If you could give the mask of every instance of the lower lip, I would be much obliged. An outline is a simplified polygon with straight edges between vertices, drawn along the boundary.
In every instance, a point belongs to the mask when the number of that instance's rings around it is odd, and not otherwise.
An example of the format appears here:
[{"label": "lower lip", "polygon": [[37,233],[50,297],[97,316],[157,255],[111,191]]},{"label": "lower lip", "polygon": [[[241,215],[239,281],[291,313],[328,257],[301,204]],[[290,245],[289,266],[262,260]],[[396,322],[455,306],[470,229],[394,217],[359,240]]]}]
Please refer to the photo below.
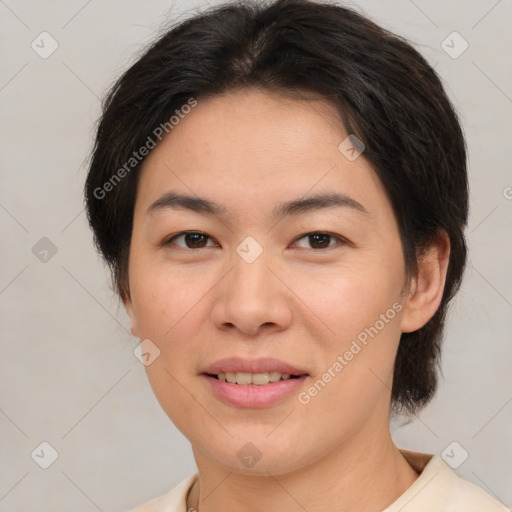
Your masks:
[{"label": "lower lip", "polygon": [[206,379],[216,397],[231,406],[246,408],[263,408],[273,405],[288,396],[297,391],[303,384],[308,375],[303,375],[299,377],[275,382],[263,385],[241,385],[222,381],[208,375],[202,374],[201,376]]}]

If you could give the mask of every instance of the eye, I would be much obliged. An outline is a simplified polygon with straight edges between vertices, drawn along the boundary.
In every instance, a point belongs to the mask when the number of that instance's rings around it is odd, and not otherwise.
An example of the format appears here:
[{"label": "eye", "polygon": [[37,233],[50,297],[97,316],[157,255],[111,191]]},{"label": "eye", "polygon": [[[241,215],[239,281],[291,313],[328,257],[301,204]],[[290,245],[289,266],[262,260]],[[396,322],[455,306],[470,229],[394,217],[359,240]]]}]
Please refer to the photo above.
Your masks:
[{"label": "eye", "polygon": [[[207,235],[203,233],[199,232],[189,231],[191,232],[184,232],[174,236],[166,241],[163,245],[169,245],[173,243],[178,246],[190,249],[199,249],[203,248],[208,247],[207,242],[212,239]],[[183,243],[176,243],[179,239]],[[209,246],[216,246],[214,244]]]},{"label": "eye", "polygon": [[[332,246],[336,244],[330,242],[337,240],[344,244],[345,242],[343,239],[335,235],[328,233],[318,232],[316,233],[311,233],[304,235],[298,239],[295,243],[301,248],[324,249]],[[304,244],[310,244],[309,248]],[[305,242],[300,242],[301,240],[305,240]]]}]

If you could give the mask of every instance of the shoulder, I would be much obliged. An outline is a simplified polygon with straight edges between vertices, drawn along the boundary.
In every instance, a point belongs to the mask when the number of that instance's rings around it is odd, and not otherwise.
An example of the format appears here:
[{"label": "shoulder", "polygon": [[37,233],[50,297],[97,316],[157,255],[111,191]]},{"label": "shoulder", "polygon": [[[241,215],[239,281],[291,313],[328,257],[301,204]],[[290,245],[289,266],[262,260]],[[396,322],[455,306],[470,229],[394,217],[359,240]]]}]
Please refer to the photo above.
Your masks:
[{"label": "shoulder", "polygon": [[[440,512],[509,512],[508,508],[478,486],[458,476],[444,461],[440,456],[436,455],[419,454],[402,450],[402,454],[421,475],[404,494],[388,508],[384,512]],[[418,461],[423,461],[423,468],[417,468]]]},{"label": "shoulder", "polygon": [[159,496],[129,511],[130,512],[186,512],[186,497],[190,489],[197,478],[198,474],[196,473],[184,479],[164,495]]}]

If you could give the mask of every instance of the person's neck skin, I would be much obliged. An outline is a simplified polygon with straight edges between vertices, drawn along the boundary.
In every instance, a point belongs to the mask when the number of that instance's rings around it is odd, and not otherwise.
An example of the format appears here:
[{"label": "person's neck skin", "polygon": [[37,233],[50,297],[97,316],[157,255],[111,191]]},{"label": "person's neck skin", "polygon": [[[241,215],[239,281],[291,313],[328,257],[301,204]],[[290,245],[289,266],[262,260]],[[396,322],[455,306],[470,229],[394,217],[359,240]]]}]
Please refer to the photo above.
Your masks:
[{"label": "person's neck skin", "polygon": [[[350,443],[325,454],[313,463],[290,473],[273,476],[250,476],[228,471],[214,463],[209,457],[194,450],[199,473],[199,484],[192,488],[187,501],[187,510],[192,507],[200,512],[221,512],[231,510],[239,512],[267,512],[271,510],[285,510],[289,512],[329,512],[380,512],[394,502],[411,486],[418,476],[393,443],[388,424],[369,424],[352,437]],[[373,420],[378,420],[379,415],[375,415]]]}]

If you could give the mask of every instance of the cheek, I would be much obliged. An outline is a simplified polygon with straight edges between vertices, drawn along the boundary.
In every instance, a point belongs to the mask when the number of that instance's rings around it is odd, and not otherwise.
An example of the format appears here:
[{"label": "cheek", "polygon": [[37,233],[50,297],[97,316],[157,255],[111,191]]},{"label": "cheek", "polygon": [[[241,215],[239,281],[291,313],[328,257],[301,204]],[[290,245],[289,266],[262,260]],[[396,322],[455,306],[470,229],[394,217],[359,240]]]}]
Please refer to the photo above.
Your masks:
[{"label": "cheek", "polygon": [[215,284],[215,274],[204,268],[182,270],[178,271],[167,262],[152,261],[151,264],[144,264],[144,260],[133,257],[130,278],[134,313],[141,339],[149,339],[157,345],[167,366],[174,372],[182,372],[187,361],[194,361],[193,352],[198,350],[193,344],[202,338],[198,331],[205,326],[208,319],[207,298],[209,292]]},{"label": "cheek", "polygon": [[[356,262],[327,276],[311,276],[296,283],[299,296],[307,298],[306,304],[315,314],[308,313],[305,307],[303,318],[308,318],[310,323],[306,327],[312,337],[321,360],[316,378],[322,380],[316,387],[321,390],[322,398],[315,398],[315,414],[324,415],[326,421],[332,412],[329,404],[337,404],[365,415],[391,386],[395,356],[401,332],[400,323],[403,307],[401,301],[403,275],[399,251],[393,265],[385,262],[378,266],[370,260]],[[316,396],[317,391],[312,389],[312,396]]]},{"label": "cheek", "polygon": [[173,338],[176,332],[189,323],[189,318],[195,315],[199,310],[198,306],[208,289],[205,283],[198,282],[191,277],[184,279],[155,272],[151,275],[146,275],[133,290],[133,300],[137,319],[141,335],[163,342],[168,338]]},{"label": "cheek", "polygon": [[299,278],[290,275],[288,281],[298,297],[302,298],[303,310],[302,319],[308,319],[309,329],[318,334],[320,328],[325,334],[318,339],[327,342],[335,348],[341,349],[359,334],[376,323],[381,327],[381,315],[385,315],[386,331],[399,332],[397,317],[399,313],[403,278],[400,265],[395,265],[388,268],[384,265],[376,265],[369,261],[362,260],[327,271],[323,268],[315,274],[311,273]]},{"label": "cheek", "polygon": [[186,431],[190,416],[197,413],[197,405],[187,390],[188,379],[194,373],[197,350],[198,330],[204,323],[204,301],[201,301],[213,284],[200,279],[192,273],[177,273],[155,263],[145,266],[134,257],[130,276],[133,305],[141,339],[149,339],[157,346],[160,352],[158,357],[149,365],[145,367],[148,380],[155,396],[163,409],[179,430]]}]

